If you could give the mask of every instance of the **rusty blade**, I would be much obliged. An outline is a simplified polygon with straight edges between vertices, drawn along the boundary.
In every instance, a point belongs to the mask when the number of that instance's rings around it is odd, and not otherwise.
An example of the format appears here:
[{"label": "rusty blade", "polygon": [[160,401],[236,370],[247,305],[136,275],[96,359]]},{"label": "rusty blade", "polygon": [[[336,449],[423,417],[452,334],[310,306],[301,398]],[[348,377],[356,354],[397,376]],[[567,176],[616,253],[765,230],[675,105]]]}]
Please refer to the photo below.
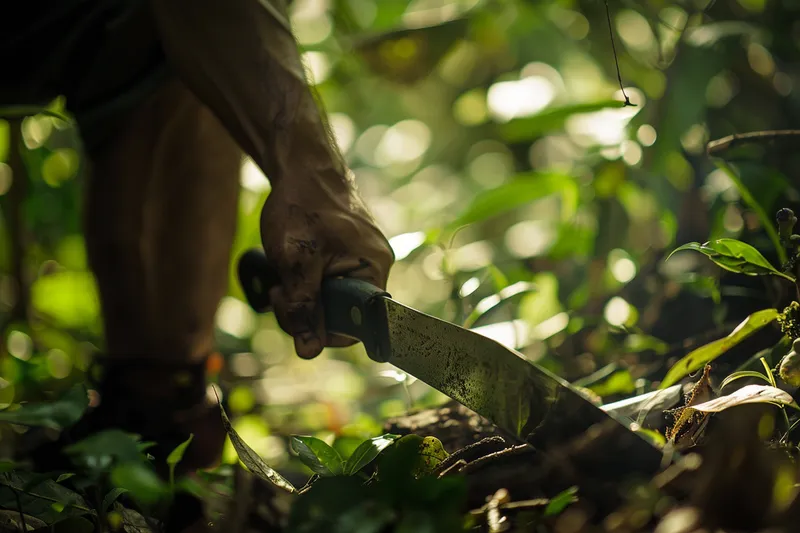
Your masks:
[{"label": "rusty blade", "polygon": [[410,374],[488,419],[516,442],[526,442],[543,451],[556,449],[583,435],[592,427],[602,423],[605,431],[613,431],[613,438],[605,438],[602,460],[625,465],[626,472],[650,476],[657,471],[663,458],[661,451],[614,416],[593,404],[564,380],[524,358],[520,353],[482,335],[415,310],[386,297],[385,301],[389,332],[390,356],[387,362]]}]

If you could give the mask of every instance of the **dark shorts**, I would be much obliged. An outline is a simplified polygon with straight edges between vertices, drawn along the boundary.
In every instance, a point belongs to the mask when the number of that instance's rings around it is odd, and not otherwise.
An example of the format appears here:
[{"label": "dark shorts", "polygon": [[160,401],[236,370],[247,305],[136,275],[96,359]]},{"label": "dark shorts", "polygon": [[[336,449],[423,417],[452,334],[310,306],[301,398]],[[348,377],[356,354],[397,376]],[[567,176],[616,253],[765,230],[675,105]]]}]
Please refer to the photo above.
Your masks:
[{"label": "dark shorts", "polygon": [[109,136],[121,117],[132,111],[172,74],[167,66],[147,0],[28,0],[12,4],[16,7],[4,10],[0,41],[0,106],[45,105],[60,95],[65,97],[67,109],[77,120],[85,147],[90,149]]}]

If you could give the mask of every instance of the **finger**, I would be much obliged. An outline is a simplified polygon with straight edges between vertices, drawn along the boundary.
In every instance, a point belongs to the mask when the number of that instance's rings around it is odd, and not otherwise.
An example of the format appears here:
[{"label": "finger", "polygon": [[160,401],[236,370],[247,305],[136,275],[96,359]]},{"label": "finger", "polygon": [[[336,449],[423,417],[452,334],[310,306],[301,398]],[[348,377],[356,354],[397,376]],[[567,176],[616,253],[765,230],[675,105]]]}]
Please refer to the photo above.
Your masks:
[{"label": "finger", "polygon": [[[334,277],[340,276],[362,280],[384,289],[386,284],[384,277],[380,273],[380,269],[373,262],[362,259],[358,259],[343,256],[333,261],[327,270],[327,275]],[[352,346],[360,341],[344,336],[335,334],[328,332],[326,346],[337,348]]]},{"label": "finger", "polygon": [[326,346],[328,347],[337,348],[348,347],[356,344],[360,341],[345,336],[334,334],[328,332]]},{"label": "finger", "polygon": [[281,268],[281,286],[275,303],[276,315],[280,315],[279,323],[284,330],[294,337],[295,351],[300,358],[310,359],[320,354],[326,341],[323,310],[320,301],[320,291],[323,269],[315,253],[304,256],[294,256],[291,267]]}]

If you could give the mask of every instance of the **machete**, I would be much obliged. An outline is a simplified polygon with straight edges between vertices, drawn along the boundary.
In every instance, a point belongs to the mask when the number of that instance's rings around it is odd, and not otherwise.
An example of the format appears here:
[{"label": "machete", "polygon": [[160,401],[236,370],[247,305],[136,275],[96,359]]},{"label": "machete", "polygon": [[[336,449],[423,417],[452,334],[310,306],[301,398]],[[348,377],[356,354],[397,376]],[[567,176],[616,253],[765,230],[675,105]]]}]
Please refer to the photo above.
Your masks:
[{"label": "machete", "polygon": [[[388,363],[415,377],[486,418],[516,443],[526,443],[543,452],[563,447],[599,424],[606,433],[598,462],[617,465],[624,473],[650,477],[658,471],[664,459],[663,452],[629,427],[623,420],[595,405],[563,379],[528,360],[521,354],[487,337],[413,309],[392,299],[388,293],[366,282],[350,278],[330,278],[323,281],[321,295],[327,331],[350,337],[361,342],[370,358],[378,363]],[[247,250],[238,261],[238,276],[248,303],[256,312],[263,313],[270,307],[268,290],[279,282],[277,276],[261,250]]]}]

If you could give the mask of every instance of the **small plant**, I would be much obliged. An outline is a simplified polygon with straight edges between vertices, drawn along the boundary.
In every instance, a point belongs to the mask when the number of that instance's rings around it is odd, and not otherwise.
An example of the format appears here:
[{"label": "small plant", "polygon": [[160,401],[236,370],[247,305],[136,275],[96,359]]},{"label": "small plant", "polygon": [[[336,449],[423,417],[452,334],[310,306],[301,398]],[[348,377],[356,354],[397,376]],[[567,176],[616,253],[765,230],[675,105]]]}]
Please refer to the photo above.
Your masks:
[{"label": "small plant", "polygon": [[[747,317],[727,336],[693,350],[670,368],[661,384],[661,388],[669,387],[692,373],[705,368],[703,376],[696,386],[703,382],[705,388],[715,394],[708,379],[709,364],[759,330],[775,321],[783,334],[783,338],[771,351],[780,351],[787,340],[792,342],[791,351],[784,355],[774,372],[764,357],[758,357],[765,373],[742,369],[726,377],[719,387],[720,392],[733,381],[744,378],[756,378],[765,381],[768,385],[748,385],[728,395],[710,399],[709,394],[699,405],[692,401],[678,411],[674,424],[667,434],[671,436],[688,431],[688,421],[707,422],[708,414],[746,403],[769,403],[779,406],[785,419],[787,430],[781,440],[785,440],[792,427],[784,406],[800,409],[792,396],[779,388],[775,375],[789,387],[800,387],[800,287],[797,280],[797,269],[800,264],[800,235],[793,233],[798,219],[790,209],[784,208],[776,213],[781,256],[788,258],[778,267],[772,266],[757,249],[739,240],[723,238],[701,244],[696,242],[685,244],[674,250],[670,256],[678,251],[691,250],[701,253],[723,269],[749,276],[774,276],[794,284],[798,297],[782,310],[771,308],[758,311]],[[697,434],[697,426],[690,430]]]}]

